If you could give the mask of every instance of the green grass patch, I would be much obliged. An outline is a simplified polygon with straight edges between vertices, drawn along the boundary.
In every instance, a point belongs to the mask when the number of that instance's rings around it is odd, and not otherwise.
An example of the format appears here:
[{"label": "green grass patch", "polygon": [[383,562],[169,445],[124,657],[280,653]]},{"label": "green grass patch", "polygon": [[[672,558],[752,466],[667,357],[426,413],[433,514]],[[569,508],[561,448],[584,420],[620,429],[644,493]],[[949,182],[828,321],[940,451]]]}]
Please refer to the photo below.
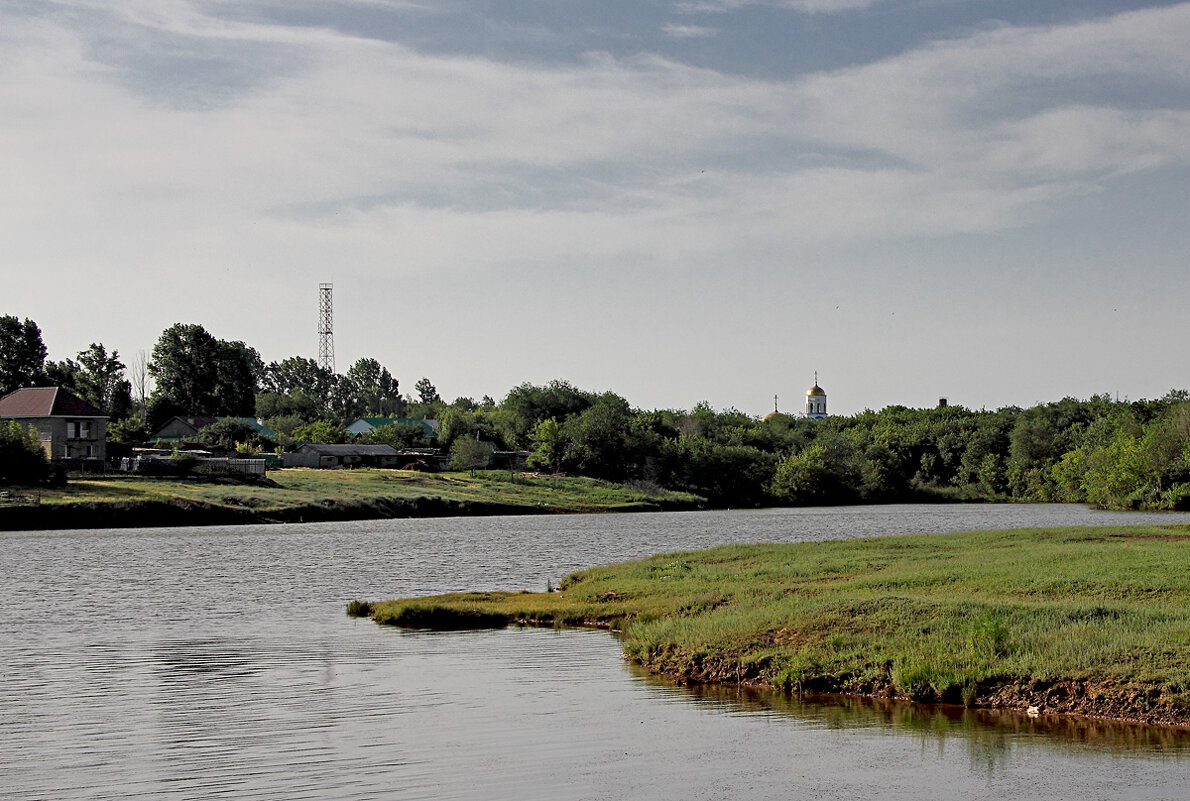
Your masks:
[{"label": "green grass patch", "polygon": [[563,581],[560,592],[462,594],[374,604],[373,618],[382,623],[430,625],[438,618],[462,626],[468,616],[534,623],[584,623],[622,627],[625,654],[654,671],[691,682],[748,682],[795,690],[834,690],[891,694],[923,700],[976,704],[1011,686],[1022,688],[1014,698],[1048,693],[1057,709],[1060,693],[1098,697],[1151,710],[1185,708],[1190,684],[1190,529],[1185,525],[1024,530],[911,536],[788,545],[731,545],[700,552],[672,553],[577,573]]},{"label": "green grass patch", "polygon": [[64,489],[42,490],[42,503],[51,506],[129,504],[139,502],[160,502],[197,505],[234,510],[250,510],[263,516],[310,505],[358,505],[426,499],[458,504],[487,504],[543,511],[572,512],[630,511],[671,506],[694,508],[703,500],[691,494],[639,488],[579,477],[538,477],[492,471],[471,477],[466,473],[437,473],[376,469],[339,470],[285,469],[267,473],[272,486],[210,483],[199,480],[172,479],[125,476],[75,478]]}]

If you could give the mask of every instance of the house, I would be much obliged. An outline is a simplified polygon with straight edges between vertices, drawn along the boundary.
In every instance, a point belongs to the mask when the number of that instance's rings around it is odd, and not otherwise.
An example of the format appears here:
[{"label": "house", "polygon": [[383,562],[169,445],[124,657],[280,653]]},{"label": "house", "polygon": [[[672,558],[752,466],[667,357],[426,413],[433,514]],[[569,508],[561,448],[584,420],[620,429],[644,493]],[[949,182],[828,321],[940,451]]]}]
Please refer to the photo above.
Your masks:
[{"label": "house", "polygon": [[258,419],[250,417],[205,416],[176,416],[171,418],[153,435],[153,439],[169,442],[174,442],[199,438],[199,431],[219,421],[231,420],[243,423],[249,426],[262,436],[269,439],[276,440],[278,434]]},{"label": "house", "polygon": [[195,439],[200,430],[216,422],[218,418],[214,416],[193,416],[187,417],[173,416],[153,434],[153,440],[176,441],[187,439]]},{"label": "house", "polygon": [[422,427],[424,436],[432,443],[438,438],[437,421],[414,418],[369,417],[358,419],[347,427],[347,431],[355,436],[371,433],[382,426],[396,424],[413,425]]},{"label": "house", "polygon": [[293,453],[284,454],[284,467],[310,467],[325,468],[348,467],[395,467],[400,456],[397,450],[388,445],[331,444],[307,443],[297,448]]},{"label": "house", "polygon": [[35,427],[47,456],[52,459],[93,459],[102,460],[106,458],[106,433],[108,417],[87,402],[62,387],[20,388],[0,398],[0,420],[6,423],[11,420]]}]

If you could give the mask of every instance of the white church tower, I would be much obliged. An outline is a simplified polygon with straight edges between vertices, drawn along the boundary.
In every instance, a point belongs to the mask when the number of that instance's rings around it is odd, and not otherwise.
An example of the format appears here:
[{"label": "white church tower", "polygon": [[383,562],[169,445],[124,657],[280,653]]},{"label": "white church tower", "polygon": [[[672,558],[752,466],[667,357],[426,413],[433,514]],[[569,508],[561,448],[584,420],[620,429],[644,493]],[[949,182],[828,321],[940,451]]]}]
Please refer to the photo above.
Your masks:
[{"label": "white church tower", "polygon": [[816,370],[814,384],[806,393],[806,405],[805,416],[814,419],[822,419],[828,417],[827,408],[827,397],[826,393],[818,384],[818,378]]}]

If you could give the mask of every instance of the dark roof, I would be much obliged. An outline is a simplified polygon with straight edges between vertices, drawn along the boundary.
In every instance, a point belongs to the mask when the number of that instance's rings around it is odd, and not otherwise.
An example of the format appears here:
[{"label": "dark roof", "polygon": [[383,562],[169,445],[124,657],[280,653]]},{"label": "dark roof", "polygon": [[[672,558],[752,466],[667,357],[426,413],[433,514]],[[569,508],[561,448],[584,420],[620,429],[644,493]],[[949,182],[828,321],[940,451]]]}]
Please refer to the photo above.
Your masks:
[{"label": "dark roof", "polygon": [[277,433],[255,418],[249,417],[214,416],[183,416],[179,415],[170,418],[158,430],[154,435],[155,438],[170,440],[178,437],[165,437],[161,433],[177,421],[191,430],[195,436],[203,429],[218,422],[226,420],[231,420],[243,423],[254,429],[257,433],[270,438],[276,438]]},{"label": "dark roof", "polygon": [[260,435],[273,439],[277,438],[277,432],[266,425],[259,419],[251,417],[242,417],[220,416],[217,421],[231,420],[240,422],[252,428]]},{"label": "dark roof", "polygon": [[107,417],[102,412],[64,388],[59,387],[19,388],[0,399],[0,417],[13,418],[72,417]]},{"label": "dark roof", "polygon": [[298,448],[298,452],[306,452],[329,456],[357,455],[362,456],[394,456],[399,454],[391,445],[324,444],[314,443],[307,443]]},{"label": "dark roof", "polygon": [[420,418],[386,417],[362,417],[353,422],[350,426],[354,426],[361,422],[366,423],[374,429],[388,425],[399,424],[421,426],[428,437],[438,437],[437,421],[427,420]]}]

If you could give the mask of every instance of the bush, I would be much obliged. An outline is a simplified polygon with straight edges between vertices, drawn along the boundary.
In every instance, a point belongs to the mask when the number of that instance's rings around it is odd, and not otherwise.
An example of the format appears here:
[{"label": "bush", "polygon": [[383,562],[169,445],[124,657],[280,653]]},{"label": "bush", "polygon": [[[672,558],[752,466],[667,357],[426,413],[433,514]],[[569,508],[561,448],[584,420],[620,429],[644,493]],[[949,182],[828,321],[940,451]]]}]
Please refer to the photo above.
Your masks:
[{"label": "bush", "polygon": [[23,426],[13,419],[6,426],[0,423],[0,485],[20,484],[25,485],[38,485],[47,482],[51,474],[49,463],[35,428],[31,426]]}]

